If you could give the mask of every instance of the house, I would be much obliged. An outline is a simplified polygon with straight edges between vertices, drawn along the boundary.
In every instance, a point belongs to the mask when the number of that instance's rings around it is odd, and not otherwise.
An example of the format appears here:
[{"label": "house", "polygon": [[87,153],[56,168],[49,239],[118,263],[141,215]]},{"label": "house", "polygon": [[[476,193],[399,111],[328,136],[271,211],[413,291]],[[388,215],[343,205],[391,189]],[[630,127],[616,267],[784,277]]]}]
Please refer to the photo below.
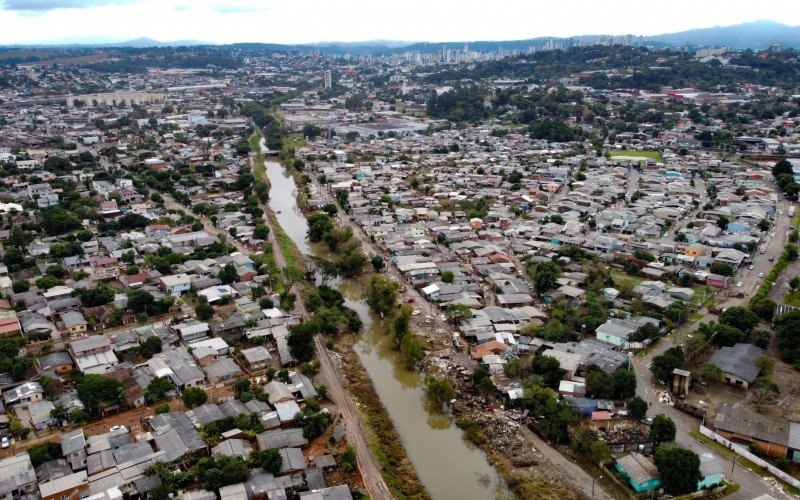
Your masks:
[{"label": "house", "polygon": [[25,496],[30,495],[35,493],[37,489],[37,477],[29,455],[26,451],[1,460],[0,461],[0,500],[17,500]]},{"label": "house", "polygon": [[715,429],[718,434],[732,442],[746,446],[755,446],[761,453],[778,458],[787,458],[794,461],[800,461],[800,424],[782,418],[763,415],[742,407],[735,407],[725,402],[720,408],[715,418]]},{"label": "house", "polygon": [[21,333],[21,325],[18,317],[15,311],[0,311],[0,337],[8,337],[18,335]]},{"label": "house", "polygon": [[725,381],[730,384],[740,386],[746,389],[754,382],[760,371],[755,362],[761,357],[766,355],[766,351],[751,344],[738,343],[731,347],[726,346],[717,351],[709,360],[709,362],[719,367],[723,372],[725,377]]},{"label": "house", "polygon": [[204,369],[210,382],[214,384],[232,379],[241,374],[241,370],[231,357],[224,356],[211,363],[204,367]]},{"label": "house", "polygon": [[178,335],[185,344],[195,342],[208,337],[209,328],[208,324],[195,319],[191,319],[170,327],[173,332]]},{"label": "house", "polygon": [[617,459],[615,466],[616,470],[627,478],[630,485],[637,493],[642,493],[652,491],[661,487],[662,483],[661,477],[655,465],[651,459],[637,452],[633,452]]},{"label": "house", "polygon": [[6,406],[22,405],[26,405],[43,400],[43,387],[37,382],[26,382],[3,393],[3,400]]},{"label": "house", "polygon": [[75,473],[46,482],[39,484],[39,490],[42,500],[66,500],[72,498],[82,498],[89,495],[89,485],[86,471],[80,471]]},{"label": "house", "polygon": [[62,351],[58,352],[52,352],[42,356],[38,359],[40,366],[43,371],[53,371],[59,375],[71,372],[74,366],[73,361],[68,352]]},{"label": "house", "polygon": [[645,324],[650,323],[657,327],[659,326],[659,321],[653,318],[639,317],[631,317],[627,319],[611,318],[597,328],[595,332],[598,340],[611,344],[619,348],[627,349],[629,342],[629,337]]},{"label": "house", "polygon": [[85,469],[87,465],[87,460],[86,443],[83,429],[78,429],[62,435],[61,440],[61,446],[62,454],[69,464],[73,471]]},{"label": "house", "polygon": [[327,487],[319,489],[315,489],[308,491],[299,493],[299,497],[304,500],[351,500],[353,498],[347,485],[337,485],[335,486]]},{"label": "house", "polygon": [[211,453],[213,458],[218,458],[222,456],[237,456],[245,460],[247,460],[252,451],[252,447],[248,441],[243,439],[226,439],[218,444],[218,445],[212,448]]},{"label": "house", "polygon": [[234,342],[238,340],[243,336],[246,325],[244,320],[240,315],[236,314],[222,320],[215,321],[209,324],[209,328],[212,334],[222,338],[229,342]]},{"label": "house", "polygon": [[268,367],[271,359],[270,355],[266,348],[262,346],[256,346],[251,348],[243,349],[240,352],[248,368],[253,371],[257,371],[265,369]]},{"label": "house", "polygon": [[173,296],[177,297],[190,290],[191,286],[191,280],[188,275],[184,273],[179,274],[163,276],[159,278],[160,285],[163,290]]},{"label": "house", "polygon": [[77,311],[69,311],[61,314],[60,316],[66,330],[71,334],[77,334],[86,332],[88,324],[87,320],[84,318],[83,314]]},{"label": "house", "polygon": [[104,335],[95,335],[87,338],[72,342],[69,347],[69,351],[75,362],[79,370],[84,373],[104,374],[119,362],[112,349],[111,343],[108,337]]}]

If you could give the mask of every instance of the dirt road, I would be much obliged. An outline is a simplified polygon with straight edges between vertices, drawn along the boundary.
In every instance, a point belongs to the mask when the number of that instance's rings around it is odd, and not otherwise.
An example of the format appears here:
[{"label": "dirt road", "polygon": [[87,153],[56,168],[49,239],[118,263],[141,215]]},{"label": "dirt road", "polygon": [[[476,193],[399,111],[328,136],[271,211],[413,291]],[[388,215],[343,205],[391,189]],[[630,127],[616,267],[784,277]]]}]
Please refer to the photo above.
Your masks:
[{"label": "dirt road", "polygon": [[[321,373],[328,389],[328,396],[336,405],[342,416],[346,431],[348,443],[356,450],[358,469],[370,498],[377,499],[389,499],[394,498],[382,476],[381,470],[365,438],[358,411],[342,386],[340,378],[330,358],[330,354],[323,344],[321,338],[318,334],[315,338],[317,354],[320,361]],[[275,229],[270,219],[267,215],[269,208],[261,203],[261,207],[264,212],[264,220],[269,228],[269,241],[271,242],[277,265],[282,268],[286,266],[286,260],[281,248],[277,241]],[[301,296],[295,305],[304,317],[308,317],[302,298]],[[254,171],[252,154],[249,159],[251,167]]]}]

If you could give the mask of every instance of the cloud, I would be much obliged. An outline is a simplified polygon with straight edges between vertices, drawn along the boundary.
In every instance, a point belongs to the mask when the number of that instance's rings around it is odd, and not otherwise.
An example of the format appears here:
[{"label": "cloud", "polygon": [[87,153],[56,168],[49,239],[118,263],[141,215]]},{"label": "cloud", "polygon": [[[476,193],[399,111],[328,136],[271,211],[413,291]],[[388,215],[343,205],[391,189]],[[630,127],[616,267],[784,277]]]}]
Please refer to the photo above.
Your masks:
[{"label": "cloud", "polygon": [[0,9],[7,10],[29,12],[42,12],[60,9],[89,9],[95,7],[133,3],[138,0],[0,0]]}]

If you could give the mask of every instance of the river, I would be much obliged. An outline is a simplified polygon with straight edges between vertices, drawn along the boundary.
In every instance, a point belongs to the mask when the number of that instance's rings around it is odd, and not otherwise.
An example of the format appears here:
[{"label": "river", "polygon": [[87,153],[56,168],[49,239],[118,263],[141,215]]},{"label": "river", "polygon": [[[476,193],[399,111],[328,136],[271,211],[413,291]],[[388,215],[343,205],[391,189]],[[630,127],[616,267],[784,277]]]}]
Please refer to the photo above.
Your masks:
[{"label": "river", "polygon": [[[427,411],[422,386],[423,378],[419,373],[406,369],[393,346],[392,336],[388,333],[385,325],[372,314],[363,298],[359,281],[335,279],[327,283],[340,290],[346,300],[346,305],[357,312],[365,326],[354,347],[394,425],[403,442],[404,447],[423,484],[433,499],[483,500],[503,496],[502,482],[496,471],[488,462],[483,452],[464,440],[462,431],[455,426],[448,417]],[[281,226],[293,240],[303,254],[317,254],[306,238],[307,223],[296,203],[297,188],[292,177],[287,175],[279,163],[267,161],[266,168],[271,184],[269,206],[275,213]]]}]

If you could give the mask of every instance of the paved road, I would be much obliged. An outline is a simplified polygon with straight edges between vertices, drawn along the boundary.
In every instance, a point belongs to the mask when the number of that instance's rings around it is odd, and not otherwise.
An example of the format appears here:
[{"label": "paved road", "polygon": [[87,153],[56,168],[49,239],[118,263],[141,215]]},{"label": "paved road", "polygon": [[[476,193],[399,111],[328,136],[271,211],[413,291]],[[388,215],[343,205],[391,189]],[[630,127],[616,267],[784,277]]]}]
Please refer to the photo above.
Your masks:
[{"label": "paved road", "polygon": [[[342,417],[345,426],[348,442],[356,451],[358,469],[370,498],[379,499],[389,499],[394,498],[382,476],[381,470],[364,436],[364,432],[360,418],[356,416],[360,414],[343,388],[340,378],[330,358],[330,354],[323,344],[321,336],[317,334],[315,341],[318,357],[320,361],[321,373],[328,389],[328,396],[335,404]],[[264,220],[270,229],[269,236],[277,266],[283,269],[286,265],[286,260],[281,248],[277,241],[275,228],[267,215],[269,208],[260,203],[261,207],[264,212]],[[296,306],[304,317],[308,317],[302,298],[296,302]],[[251,169],[255,171],[253,163],[254,155],[250,154],[250,161]]]},{"label": "paved road", "polygon": [[[693,334],[701,322],[715,321],[719,318],[705,311],[703,317],[686,328],[662,339],[657,345],[643,356],[634,357],[633,367],[637,377],[637,394],[651,405],[647,415],[652,416],[663,412],[676,423],[676,441],[679,445],[694,450],[697,454],[710,453],[722,464],[728,479],[740,484],[741,490],[730,497],[736,499],[751,500],[766,493],[777,499],[791,498],[768,484],[759,476],[742,467],[736,467],[731,477],[732,461],[693,438],[690,434],[699,429],[700,421],[664,403],[658,402],[657,392],[664,389],[650,374],[649,365],[654,357],[676,345],[682,345],[688,335]],[[785,243],[785,234],[790,224],[790,220],[786,215],[788,204],[784,199],[779,204],[779,209],[784,210],[784,215],[777,217],[775,228],[775,237],[768,237],[765,254],[756,253],[753,270],[745,268],[734,280],[742,282],[742,287],[732,287],[731,291],[741,291],[745,293],[745,298],[728,297],[724,294],[718,295],[721,307],[725,308],[744,304],[748,297],[752,295],[762,282],[759,273],[767,274],[773,263],[769,261],[770,257],[777,258],[783,250]]]},{"label": "paved road", "polygon": [[572,484],[576,488],[590,498],[594,498],[604,500],[612,500],[613,497],[609,495],[601,488],[599,484],[592,490],[593,481],[598,478],[593,478],[583,469],[578,465],[567,458],[557,450],[553,448],[545,441],[533,432],[525,425],[521,425],[519,428],[524,436],[558,469],[562,477]]}]

